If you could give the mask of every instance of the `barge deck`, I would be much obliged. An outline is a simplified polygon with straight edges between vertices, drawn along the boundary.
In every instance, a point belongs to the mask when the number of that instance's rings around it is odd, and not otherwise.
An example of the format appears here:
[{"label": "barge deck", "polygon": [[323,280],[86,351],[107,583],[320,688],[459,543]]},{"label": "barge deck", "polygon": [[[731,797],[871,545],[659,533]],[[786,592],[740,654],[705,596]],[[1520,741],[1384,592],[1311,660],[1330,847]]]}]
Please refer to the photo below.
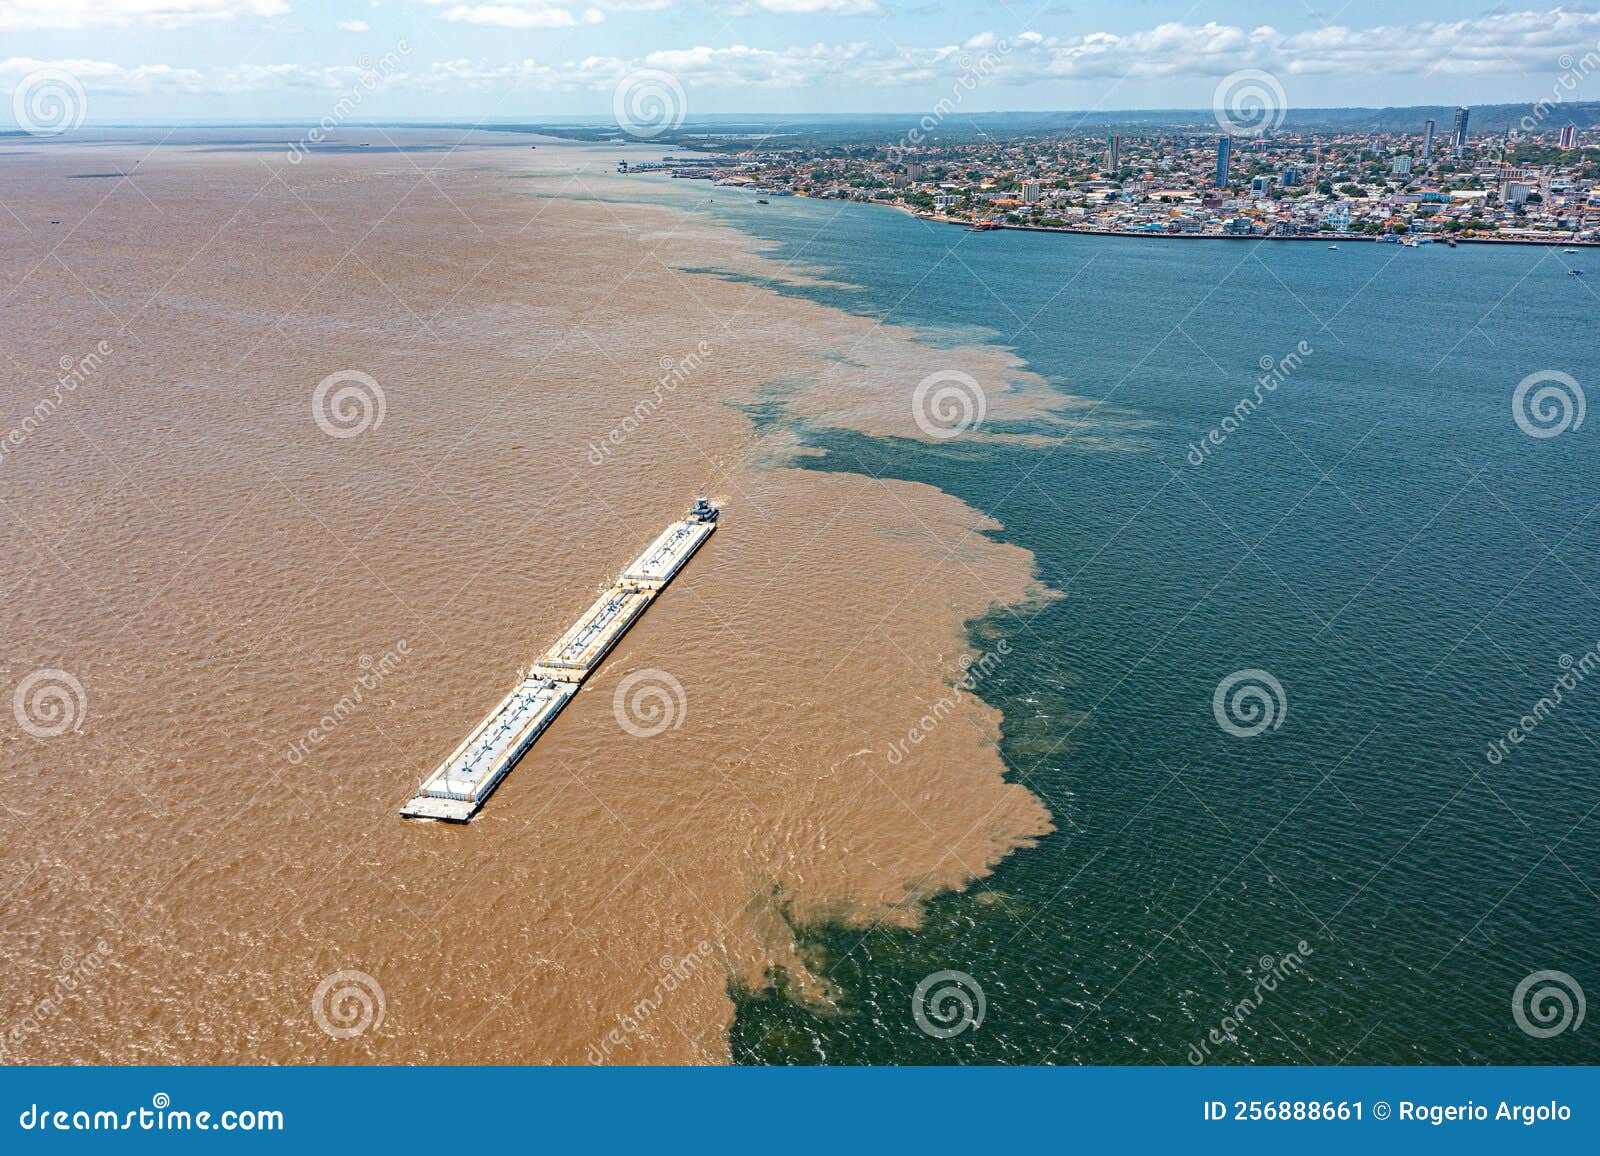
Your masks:
[{"label": "barge deck", "polygon": [[672,523],[591,607],[536,662],[520,682],[419,787],[418,792],[399,810],[402,817],[461,823],[470,821],[497,787],[572,698],[589,675],[717,527],[718,508],[701,499],[684,520]]}]

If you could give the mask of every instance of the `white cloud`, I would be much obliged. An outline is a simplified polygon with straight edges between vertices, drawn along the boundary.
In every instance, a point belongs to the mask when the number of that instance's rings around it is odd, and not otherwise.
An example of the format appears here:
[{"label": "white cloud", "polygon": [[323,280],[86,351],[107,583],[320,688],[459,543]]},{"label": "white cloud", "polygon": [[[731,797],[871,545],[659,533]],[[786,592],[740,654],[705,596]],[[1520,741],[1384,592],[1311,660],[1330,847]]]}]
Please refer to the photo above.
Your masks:
[{"label": "white cloud", "polygon": [[883,10],[877,0],[753,0],[752,4],[739,6],[747,11],[753,8],[776,14],[825,15],[879,15]]},{"label": "white cloud", "polygon": [[0,29],[80,29],[95,26],[149,25],[168,29],[204,21],[239,19],[243,17],[273,17],[288,14],[290,7],[286,0],[0,0]]},{"label": "white cloud", "polygon": [[1220,77],[1244,68],[1260,68],[1288,80],[1296,76],[1333,75],[1351,78],[1437,73],[1462,75],[1525,74],[1532,78],[1554,77],[1564,52],[1580,57],[1600,41],[1600,12],[1557,11],[1502,13],[1481,19],[1356,29],[1333,27],[1291,34],[1266,26],[1249,29],[1210,22],[1200,25],[1169,23],[1127,34],[1098,33],[1060,38],[1029,32],[1008,39],[986,32],[958,44],[920,48],[861,42],[766,48],[739,45],[655,50],[631,61],[603,56],[565,64],[480,65],[458,60],[443,66],[454,79],[474,78],[517,86],[573,89],[610,84],[632,66],[667,70],[685,84],[727,88],[822,87],[845,88],[910,87],[951,83],[981,60],[992,83],[1015,87],[1053,81]]},{"label": "white cloud", "polygon": [[450,22],[509,28],[570,28],[582,24],[597,24],[605,21],[607,12],[654,12],[669,8],[673,0],[594,0],[579,14],[575,14],[573,7],[562,0],[498,0],[492,3],[461,3],[456,0],[425,0],[432,5],[449,5],[443,16]]},{"label": "white cloud", "polygon": [[370,25],[361,20],[352,20],[350,21],[341,21],[336,24],[338,30],[355,33],[364,33],[370,31]]},{"label": "white cloud", "polygon": [[[512,92],[605,92],[632,68],[665,70],[685,86],[724,89],[824,88],[841,91],[881,88],[943,92],[981,63],[989,84],[1023,86],[1047,82],[1144,78],[1214,79],[1240,69],[1261,68],[1285,80],[1292,100],[1295,76],[1332,75],[1349,79],[1352,100],[1361,100],[1363,77],[1427,74],[1523,75],[1531,97],[1547,91],[1561,70],[1563,54],[1582,59],[1600,41],[1600,12],[1503,13],[1476,21],[1436,22],[1361,30],[1330,28],[1287,35],[1274,29],[1170,23],[1135,33],[1050,37],[1028,32],[1007,41],[989,32],[957,44],[917,48],[866,42],[766,48],[742,45],[661,49],[630,59],[600,56],[564,61],[456,59],[423,64],[386,80],[385,86],[447,94],[467,88]],[[282,65],[197,69],[155,65],[127,67],[97,60],[49,61],[73,73],[88,89],[124,93],[231,93],[346,88],[359,77],[359,70]],[[528,13],[560,11],[537,3],[518,2],[449,9],[476,12],[499,8]],[[0,63],[0,81],[46,63],[15,58]],[[1196,105],[1210,100],[1209,87],[1196,94]],[[1008,103],[999,96],[986,102],[994,108]]]},{"label": "white cloud", "polygon": [[578,22],[569,9],[548,6],[537,2],[484,5],[454,5],[445,12],[445,18],[451,22],[466,23],[512,28],[562,28],[575,26]]},{"label": "white cloud", "polygon": [[[1049,37],[1031,32],[1007,39],[985,32],[956,45],[891,48],[864,42],[768,49],[741,45],[656,50],[634,60],[596,58],[520,76],[529,81],[564,75],[574,87],[611,81],[632,66],[672,72],[683,84],[719,87],[885,87],[948,84],[981,61],[993,82],[1014,87],[1052,81],[1154,78],[1217,78],[1242,68],[1261,68],[1285,78],[1331,74],[1352,78],[1429,73],[1486,75],[1524,73],[1534,78],[1555,76],[1564,52],[1581,57],[1600,41],[1600,13],[1557,10],[1546,13],[1505,13],[1474,21],[1434,22],[1359,30],[1336,27],[1286,35],[1268,26],[1248,29],[1209,22],[1200,26],[1170,23],[1130,34],[1094,33],[1071,37]],[[456,74],[471,72],[471,65],[456,61]]]},{"label": "white cloud", "polygon": [[106,62],[78,59],[45,61],[24,57],[13,57],[0,61],[0,81],[11,83],[40,69],[60,70],[72,74],[88,91],[127,95],[141,95],[156,92],[170,92],[199,94],[208,91],[206,78],[199,70],[174,68],[162,65],[127,67]]},{"label": "white cloud", "polygon": [[1500,13],[1480,19],[1379,27],[1363,30],[1334,26],[1287,35],[1269,26],[1246,29],[1209,22],[1200,26],[1171,23],[1129,34],[1098,33],[1073,37],[1047,37],[1031,31],[1016,37],[1002,71],[1004,80],[1026,84],[1042,79],[1073,78],[1220,76],[1242,68],[1261,68],[1284,76],[1334,74],[1352,77],[1416,73],[1477,74],[1556,71],[1562,50],[1592,48],[1600,31],[1600,14],[1557,9],[1549,12]]},{"label": "white cloud", "polygon": [[1201,26],[1170,24],[1124,36],[1109,34],[1071,38],[1048,38],[1029,33],[1018,37],[1006,69],[1018,83],[1056,76],[1089,78],[1187,76],[1218,76],[1243,68],[1257,67],[1286,76],[1332,74],[1354,77],[1390,75],[1529,73],[1536,77],[1557,71],[1562,50],[1591,48],[1600,34],[1600,13],[1561,11],[1502,13],[1475,20],[1418,23],[1359,30],[1337,26],[1286,35],[1268,25],[1248,30],[1209,22]]},{"label": "white cloud", "polygon": [[65,71],[75,78],[89,94],[134,97],[169,95],[205,97],[300,92],[339,94],[370,90],[377,79],[384,86],[403,85],[414,78],[399,70],[377,74],[372,69],[353,65],[313,67],[292,64],[242,65],[206,70],[158,65],[127,66],[88,59],[40,60],[27,57],[0,59],[0,91],[41,69]]}]

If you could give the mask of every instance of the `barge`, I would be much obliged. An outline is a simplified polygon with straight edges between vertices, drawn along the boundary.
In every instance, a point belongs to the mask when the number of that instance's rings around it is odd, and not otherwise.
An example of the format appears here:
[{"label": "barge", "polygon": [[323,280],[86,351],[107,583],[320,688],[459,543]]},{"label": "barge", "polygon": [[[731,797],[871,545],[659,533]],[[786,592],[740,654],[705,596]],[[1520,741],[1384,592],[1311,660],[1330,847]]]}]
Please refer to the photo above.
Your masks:
[{"label": "barge", "polygon": [[683,520],[670,524],[599,599],[539,658],[507,696],[420,785],[416,794],[399,811],[404,818],[467,823],[576,693],[606,655],[715,530],[720,509],[701,498]]}]

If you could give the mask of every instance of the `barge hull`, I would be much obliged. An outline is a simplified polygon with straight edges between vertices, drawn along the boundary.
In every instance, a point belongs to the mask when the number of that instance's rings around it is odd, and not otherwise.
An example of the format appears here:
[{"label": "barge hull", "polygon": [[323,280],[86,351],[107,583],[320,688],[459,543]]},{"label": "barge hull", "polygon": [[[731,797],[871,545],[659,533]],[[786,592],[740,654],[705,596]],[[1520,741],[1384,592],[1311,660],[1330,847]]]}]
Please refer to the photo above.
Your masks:
[{"label": "barge hull", "polygon": [[581,682],[598,664],[651,602],[654,592],[619,583],[604,593],[558,642],[542,655],[531,671],[537,676]]},{"label": "barge hull", "polygon": [[419,786],[418,793],[399,809],[403,818],[468,823],[579,689],[583,682],[716,528],[717,509],[702,500],[685,520],[670,524],[655,541],[540,659],[503,700]]}]

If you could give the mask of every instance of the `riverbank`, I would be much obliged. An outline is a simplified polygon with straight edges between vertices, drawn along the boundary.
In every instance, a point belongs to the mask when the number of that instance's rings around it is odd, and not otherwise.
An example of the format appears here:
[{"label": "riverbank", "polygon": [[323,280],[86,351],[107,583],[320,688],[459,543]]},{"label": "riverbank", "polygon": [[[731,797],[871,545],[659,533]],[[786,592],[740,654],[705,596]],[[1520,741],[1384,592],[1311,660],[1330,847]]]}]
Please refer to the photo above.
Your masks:
[{"label": "riverbank", "polygon": [[[986,224],[985,229],[974,231],[1007,230],[1093,236],[1106,236],[1179,240],[1278,241],[1338,243],[1349,242],[1406,243],[1402,235],[1336,232],[1286,235],[1210,233],[1180,233],[1151,230],[1129,230],[1059,227],[998,222]],[[1551,246],[1571,248],[1600,248],[1600,242],[1535,238],[1466,237],[1456,236],[1452,240],[1458,244],[1478,244],[1528,246]],[[970,219],[957,218],[917,210],[909,206],[894,204],[887,206],[907,213],[917,219],[971,229],[975,223]],[[1450,242],[1434,235],[1426,235],[1429,239],[1421,243],[1449,246]]]}]

